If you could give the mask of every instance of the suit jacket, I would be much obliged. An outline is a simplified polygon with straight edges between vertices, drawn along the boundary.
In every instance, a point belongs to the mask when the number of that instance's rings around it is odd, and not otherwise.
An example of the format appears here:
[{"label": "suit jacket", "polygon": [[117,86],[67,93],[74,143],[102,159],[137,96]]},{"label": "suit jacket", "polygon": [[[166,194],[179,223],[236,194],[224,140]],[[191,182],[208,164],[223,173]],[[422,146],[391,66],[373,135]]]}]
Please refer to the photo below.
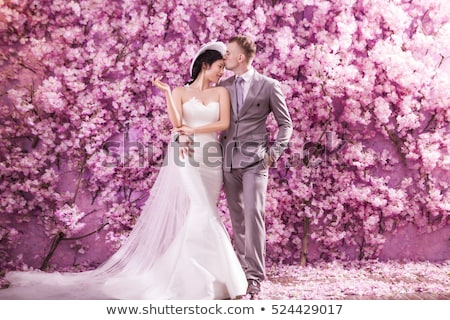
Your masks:
[{"label": "suit jacket", "polygon": [[[292,133],[292,123],[288,109],[279,82],[273,79],[258,73],[256,69],[247,95],[238,114],[237,109],[235,83],[235,75],[220,82],[219,85],[226,87],[230,94],[231,106],[232,108],[229,128],[221,133],[220,139],[223,149],[224,158],[223,165],[225,171],[230,171],[231,167],[236,168],[244,168],[254,164],[262,160],[267,152],[275,162],[287,146]],[[271,111],[278,125],[278,132],[274,143],[269,146],[269,134],[266,127],[266,121]]]}]

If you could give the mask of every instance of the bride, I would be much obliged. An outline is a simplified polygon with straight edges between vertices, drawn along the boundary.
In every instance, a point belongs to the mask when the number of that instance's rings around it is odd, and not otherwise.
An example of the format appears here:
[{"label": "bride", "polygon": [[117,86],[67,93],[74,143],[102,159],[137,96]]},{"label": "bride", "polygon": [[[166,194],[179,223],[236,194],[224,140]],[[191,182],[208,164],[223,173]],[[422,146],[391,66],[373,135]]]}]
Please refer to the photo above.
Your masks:
[{"label": "bride", "polygon": [[120,249],[95,270],[78,273],[48,273],[40,271],[19,272],[15,271],[7,273],[6,278],[11,284],[9,288],[0,290],[0,299],[221,299],[234,298],[246,294],[247,280],[235,254],[228,235],[217,212],[217,203],[222,183],[222,153],[218,140],[218,132],[229,126],[230,101],[228,91],[224,88],[210,85],[218,82],[224,71],[224,62],[222,58],[227,48],[223,42],[210,42],[200,48],[193,60],[190,69],[192,81],[188,86],[175,88],[172,92],[169,86],[158,78],[153,81],[154,85],[164,92],[167,101],[168,115],[178,137],[169,144],[166,154],[165,165],[161,169],[140,216],[129,237]]}]

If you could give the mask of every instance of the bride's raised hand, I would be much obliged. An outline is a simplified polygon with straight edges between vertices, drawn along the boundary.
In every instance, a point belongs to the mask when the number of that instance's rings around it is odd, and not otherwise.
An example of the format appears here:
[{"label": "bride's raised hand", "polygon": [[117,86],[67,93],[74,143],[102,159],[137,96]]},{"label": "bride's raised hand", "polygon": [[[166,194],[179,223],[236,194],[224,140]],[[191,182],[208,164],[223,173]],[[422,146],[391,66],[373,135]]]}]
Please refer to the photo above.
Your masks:
[{"label": "bride's raised hand", "polygon": [[167,84],[161,81],[162,77],[160,76],[155,79],[152,80],[152,84],[156,87],[158,88],[164,92],[170,92],[171,90],[170,86]]}]

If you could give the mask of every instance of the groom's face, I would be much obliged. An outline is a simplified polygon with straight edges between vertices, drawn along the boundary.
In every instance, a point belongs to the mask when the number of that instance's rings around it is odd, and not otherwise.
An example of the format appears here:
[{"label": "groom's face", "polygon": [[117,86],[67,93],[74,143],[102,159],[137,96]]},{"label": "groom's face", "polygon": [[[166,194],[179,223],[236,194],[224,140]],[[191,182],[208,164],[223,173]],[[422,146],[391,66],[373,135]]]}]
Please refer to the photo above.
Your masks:
[{"label": "groom's face", "polygon": [[240,47],[236,42],[232,42],[227,44],[227,50],[224,56],[225,66],[227,69],[232,71],[239,67],[239,66],[243,60],[244,61],[245,57],[243,51]]}]

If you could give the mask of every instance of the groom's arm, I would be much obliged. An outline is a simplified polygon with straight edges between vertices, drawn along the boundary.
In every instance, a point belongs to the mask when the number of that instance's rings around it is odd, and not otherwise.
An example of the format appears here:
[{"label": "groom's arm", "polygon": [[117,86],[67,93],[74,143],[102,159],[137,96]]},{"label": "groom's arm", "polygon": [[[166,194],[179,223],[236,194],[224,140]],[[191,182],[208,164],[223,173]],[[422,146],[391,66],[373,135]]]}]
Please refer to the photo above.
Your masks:
[{"label": "groom's arm", "polygon": [[281,89],[280,83],[276,79],[273,83],[272,88],[270,95],[270,103],[271,109],[278,126],[278,132],[274,144],[270,147],[269,152],[269,156],[274,163],[281,155],[288,145],[293,129],[292,121],[286,103],[284,95]]}]

